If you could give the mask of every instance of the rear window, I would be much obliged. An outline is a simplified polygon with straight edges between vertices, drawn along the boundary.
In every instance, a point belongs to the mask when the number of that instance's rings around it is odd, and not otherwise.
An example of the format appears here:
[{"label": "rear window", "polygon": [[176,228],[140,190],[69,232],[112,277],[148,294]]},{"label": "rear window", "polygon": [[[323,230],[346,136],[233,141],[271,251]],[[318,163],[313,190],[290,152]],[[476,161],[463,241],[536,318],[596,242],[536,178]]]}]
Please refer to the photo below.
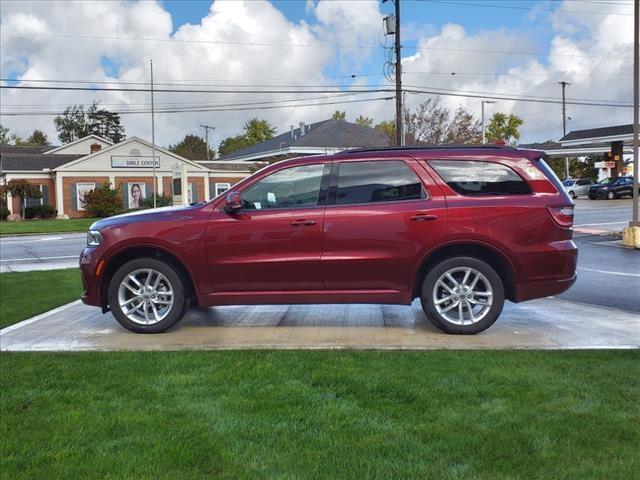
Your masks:
[{"label": "rear window", "polygon": [[491,162],[467,160],[433,160],[429,163],[450,187],[459,194],[471,196],[486,195],[511,195],[530,194],[531,190],[529,186],[517,173],[507,166]]}]

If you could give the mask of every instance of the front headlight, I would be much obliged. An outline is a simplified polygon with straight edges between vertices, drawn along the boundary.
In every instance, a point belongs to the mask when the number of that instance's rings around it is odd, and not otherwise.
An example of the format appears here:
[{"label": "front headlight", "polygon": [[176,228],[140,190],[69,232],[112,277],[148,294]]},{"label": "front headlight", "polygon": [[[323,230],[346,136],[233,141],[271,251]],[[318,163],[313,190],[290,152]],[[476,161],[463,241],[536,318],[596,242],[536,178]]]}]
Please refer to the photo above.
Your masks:
[{"label": "front headlight", "polygon": [[103,239],[103,238],[100,232],[96,230],[90,230],[87,234],[87,246],[97,246],[101,244]]}]

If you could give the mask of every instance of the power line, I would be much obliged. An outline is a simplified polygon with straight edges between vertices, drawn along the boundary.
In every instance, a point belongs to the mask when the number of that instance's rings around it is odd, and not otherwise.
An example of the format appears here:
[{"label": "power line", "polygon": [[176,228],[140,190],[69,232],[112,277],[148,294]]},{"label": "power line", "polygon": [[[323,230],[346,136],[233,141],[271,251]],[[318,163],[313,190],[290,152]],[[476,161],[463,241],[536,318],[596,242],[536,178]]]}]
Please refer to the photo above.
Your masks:
[{"label": "power line", "polygon": [[[333,105],[355,103],[393,100],[394,96],[370,98],[329,102],[298,104],[265,106],[233,108],[215,108],[193,109],[155,109],[155,113],[186,113],[209,112],[240,111],[267,110],[274,109],[297,108],[301,107],[318,106]],[[62,112],[4,112],[0,115],[7,116],[47,116],[60,115]],[[148,114],[151,110],[126,111],[113,111],[119,115],[136,114]]]},{"label": "power line", "polygon": [[[238,42],[207,40],[164,38],[125,37],[90,35],[50,34],[42,34],[11,32],[0,32],[0,35],[51,38],[88,39],[131,41],[137,41],[188,43],[239,46],[280,47],[313,48],[345,48],[368,49],[384,49],[382,45],[348,45],[316,43],[312,44],[278,43]],[[600,58],[606,60],[628,60],[632,57],[616,57],[599,55],[577,54],[564,54],[544,52],[518,51],[506,51],[482,49],[469,49],[438,47],[433,46],[425,47],[403,45],[403,48],[412,50],[429,52],[438,51],[475,53],[500,54],[535,56],[549,56],[579,58]]]},{"label": "power line", "polygon": [[598,12],[583,10],[559,9],[550,9],[533,6],[534,7],[528,7],[509,5],[501,5],[458,1],[442,0],[430,0],[429,3],[477,7],[496,8],[521,10],[534,11],[545,11],[555,13],[561,12],[574,13],[579,13],[601,15],[634,16],[633,14],[613,12]]}]

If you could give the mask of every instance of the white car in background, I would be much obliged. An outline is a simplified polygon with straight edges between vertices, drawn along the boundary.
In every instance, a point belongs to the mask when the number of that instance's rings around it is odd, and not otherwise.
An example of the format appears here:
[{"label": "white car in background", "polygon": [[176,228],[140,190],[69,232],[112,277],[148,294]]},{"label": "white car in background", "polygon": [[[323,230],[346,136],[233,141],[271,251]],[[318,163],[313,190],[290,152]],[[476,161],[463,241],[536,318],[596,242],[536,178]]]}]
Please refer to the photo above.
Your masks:
[{"label": "white car in background", "polygon": [[564,189],[573,200],[580,196],[587,196],[590,188],[595,182],[590,179],[567,179],[562,182]]}]

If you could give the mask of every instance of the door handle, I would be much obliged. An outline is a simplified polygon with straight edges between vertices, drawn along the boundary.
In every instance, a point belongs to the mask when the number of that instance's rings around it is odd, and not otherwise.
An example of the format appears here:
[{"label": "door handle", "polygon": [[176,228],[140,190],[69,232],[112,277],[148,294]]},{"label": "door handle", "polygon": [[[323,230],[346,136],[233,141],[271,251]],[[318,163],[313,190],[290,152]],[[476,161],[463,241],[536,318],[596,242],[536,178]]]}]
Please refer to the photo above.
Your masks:
[{"label": "door handle", "polygon": [[301,219],[291,222],[291,225],[294,226],[308,226],[315,225],[316,223],[316,221],[312,220]]},{"label": "door handle", "polygon": [[409,218],[413,221],[429,221],[438,219],[437,215],[429,214],[420,214],[420,213],[412,216]]}]

